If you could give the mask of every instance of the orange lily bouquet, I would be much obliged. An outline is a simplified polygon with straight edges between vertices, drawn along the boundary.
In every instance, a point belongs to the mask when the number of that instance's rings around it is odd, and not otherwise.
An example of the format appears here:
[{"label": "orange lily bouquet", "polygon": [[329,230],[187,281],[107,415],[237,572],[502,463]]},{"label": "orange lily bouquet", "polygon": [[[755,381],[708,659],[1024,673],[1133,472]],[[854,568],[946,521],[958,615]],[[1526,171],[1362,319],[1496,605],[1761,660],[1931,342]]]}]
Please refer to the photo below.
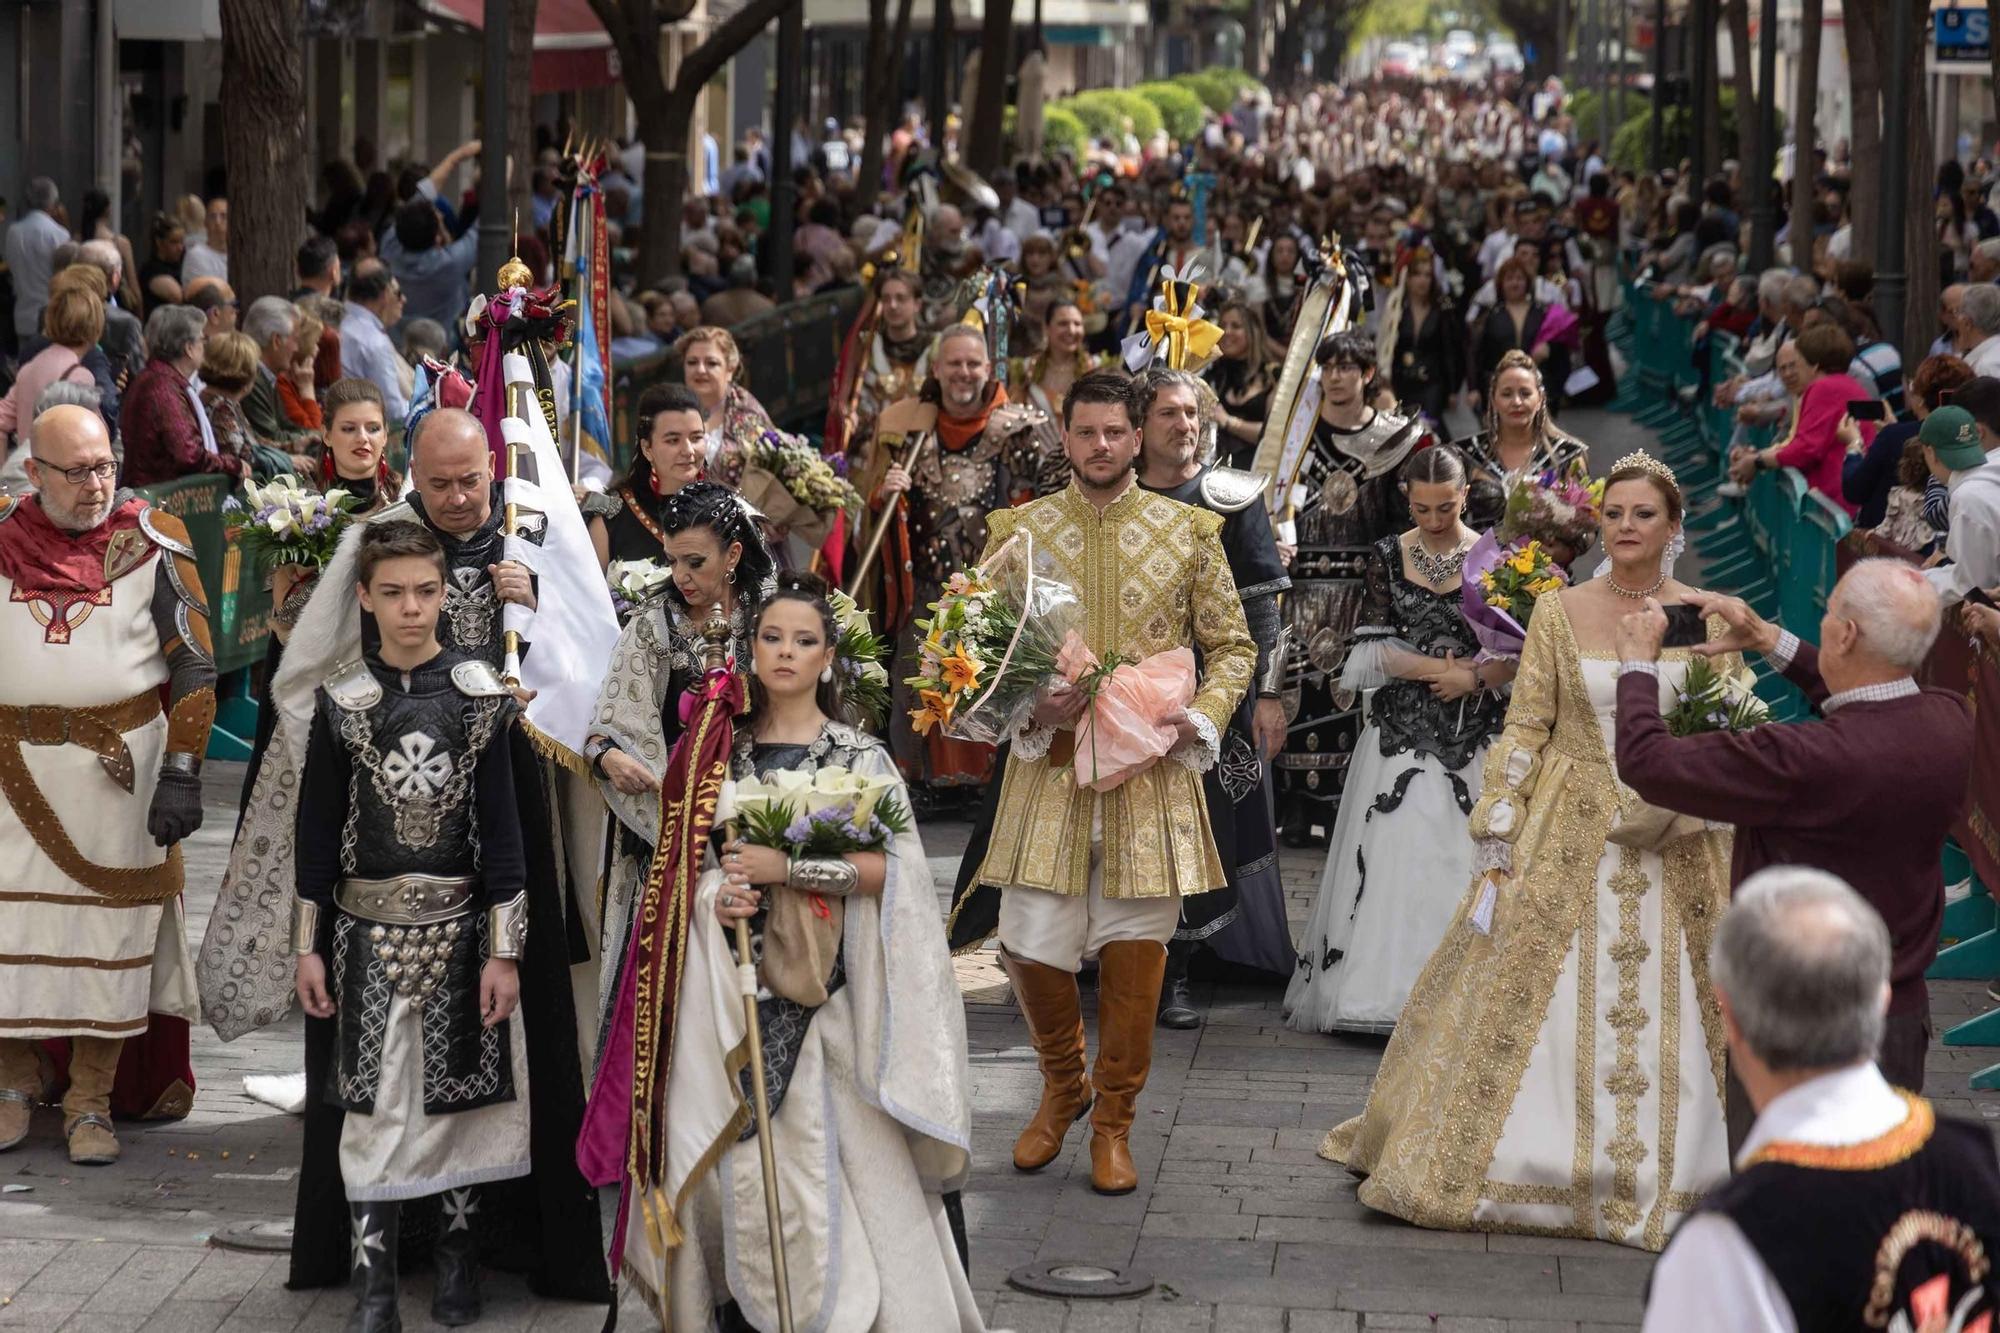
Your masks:
[{"label": "orange lily bouquet", "polygon": [[1083,607],[1069,585],[1035,572],[1031,542],[1022,534],[1010,539],[983,565],[952,575],[938,601],[931,603],[932,617],[914,622],[925,634],[919,645],[921,673],[906,679],[920,705],[909,713],[920,736],[937,727],[954,739],[994,745],[1007,740],[1026,718],[1040,690],[1059,675],[1058,660],[1069,632],[1082,626]]}]

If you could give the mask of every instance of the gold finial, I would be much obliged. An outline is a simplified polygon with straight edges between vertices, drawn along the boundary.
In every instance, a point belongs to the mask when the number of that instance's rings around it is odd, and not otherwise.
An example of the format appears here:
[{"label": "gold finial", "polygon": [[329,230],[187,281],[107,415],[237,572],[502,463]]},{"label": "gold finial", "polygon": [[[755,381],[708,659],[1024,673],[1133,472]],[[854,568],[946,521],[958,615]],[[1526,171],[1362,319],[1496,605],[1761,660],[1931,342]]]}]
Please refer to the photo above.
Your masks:
[{"label": "gold finial", "polygon": [[[532,287],[534,274],[521,258],[515,253],[500,268],[496,276],[498,289],[502,292]],[[518,238],[518,209],[514,213],[512,237]]]},{"label": "gold finial", "polygon": [[1630,469],[1642,470],[1660,478],[1678,491],[1678,481],[1672,469],[1663,461],[1641,450],[1629,454],[1615,461],[1611,474]]}]

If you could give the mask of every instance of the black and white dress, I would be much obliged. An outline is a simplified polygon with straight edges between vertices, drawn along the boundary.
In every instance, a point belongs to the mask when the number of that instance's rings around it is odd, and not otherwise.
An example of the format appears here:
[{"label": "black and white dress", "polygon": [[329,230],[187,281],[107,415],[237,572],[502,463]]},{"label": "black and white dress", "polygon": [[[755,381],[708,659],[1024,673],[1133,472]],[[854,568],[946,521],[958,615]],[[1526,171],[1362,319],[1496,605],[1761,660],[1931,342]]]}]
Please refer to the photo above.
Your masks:
[{"label": "black and white dress", "polygon": [[1403,678],[1414,657],[1473,659],[1480,646],[1461,615],[1458,583],[1440,593],[1410,579],[1404,571],[1403,536],[1376,541],[1367,558],[1365,599],[1340,686],[1355,691],[1373,689],[1368,724],[1355,748],[1320,890],[1300,943],[1297,966],[1286,996],[1287,1023],[1303,1031],[1392,1031],[1412,984],[1442,936],[1471,879],[1473,848],[1465,826],[1480,791],[1484,749],[1504,724],[1505,702],[1498,693],[1482,691],[1442,701],[1421,681]]}]

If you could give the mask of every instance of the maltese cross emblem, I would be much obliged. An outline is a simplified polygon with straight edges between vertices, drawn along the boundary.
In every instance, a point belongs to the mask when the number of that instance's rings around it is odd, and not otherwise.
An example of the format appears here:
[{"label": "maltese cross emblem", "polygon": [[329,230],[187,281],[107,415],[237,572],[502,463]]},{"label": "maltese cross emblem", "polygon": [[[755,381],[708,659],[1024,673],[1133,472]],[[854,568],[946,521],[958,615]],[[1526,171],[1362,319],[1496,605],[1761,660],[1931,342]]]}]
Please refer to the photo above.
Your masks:
[{"label": "maltese cross emblem", "polygon": [[437,743],[424,732],[410,732],[400,738],[398,751],[383,757],[383,774],[393,785],[397,796],[407,799],[434,796],[450,775],[452,766],[449,754],[433,754]]}]

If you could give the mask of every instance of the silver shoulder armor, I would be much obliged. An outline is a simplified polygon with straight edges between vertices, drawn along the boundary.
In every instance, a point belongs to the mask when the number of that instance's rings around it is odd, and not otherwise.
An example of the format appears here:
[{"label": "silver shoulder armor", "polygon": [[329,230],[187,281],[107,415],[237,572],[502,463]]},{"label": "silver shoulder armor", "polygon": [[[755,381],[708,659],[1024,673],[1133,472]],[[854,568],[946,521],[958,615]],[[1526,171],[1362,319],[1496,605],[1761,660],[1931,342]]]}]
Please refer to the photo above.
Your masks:
[{"label": "silver shoulder armor", "polygon": [[1210,469],[1201,479],[1200,492],[1205,503],[1220,513],[1229,514],[1238,512],[1261,500],[1266,492],[1267,484],[1265,479],[1258,473],[1218,466]]},{"label": "silver shoulder armor", "polygon": [[508,689],[497,670],[484,660],[473,659],[459,663],[452,668],[450,673],[453,684],[464,695],[475,698],[493,697],[509,693]]},{"label": "silver shoulder armor", "polygon": [[364,662],[356,659],[338,665],[323,683],[323,687],[331,700],[342,709],[352,712],[366,711],[378,704],[383,696],[383,689]]},{"label": "silver shoulder armor", "polygon": [[153,522],[153,508],[149,505],[139,511],[138,521],[147,538],[155,544],[173,553],[191,559],[196,559],[196,552],[191,545],[166,535]]},{"label": "silver shoulder armor", "polygon": [[396,521],[420,521],[414,506],[406,500],[400,500],[365,518],[366,522],[374,523]]}]

